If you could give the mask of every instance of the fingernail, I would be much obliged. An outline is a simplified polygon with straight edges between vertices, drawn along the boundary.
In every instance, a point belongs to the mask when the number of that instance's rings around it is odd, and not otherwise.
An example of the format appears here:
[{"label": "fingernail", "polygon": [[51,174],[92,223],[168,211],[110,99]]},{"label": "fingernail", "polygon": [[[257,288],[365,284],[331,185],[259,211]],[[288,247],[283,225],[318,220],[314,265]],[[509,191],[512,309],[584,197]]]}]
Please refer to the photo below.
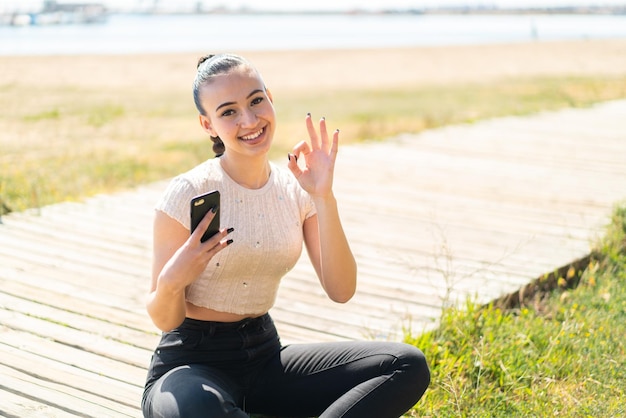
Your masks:
[{"label": "fingernail", "polygon": [[309,112],[308,111],[307,116],[311,116],[311,113]]},{"label": "fingernail", "polygon": [[291,155],[292,154],[288,153],[288,161],[291,161]]},{"label": "fingernail", "polygon": [[340,132],[340,130],[338,129],[336,129],[336,132]]},{"label": "fingernail", "polygon": [[233,229],[235,228],[231,227],[227,229],[227,233],[229,234],[233,232],[235,230]]},{"label": "fingernail", "polygon": [[325,120],[325,117],[320,118],[323,120]]},{"label": "fingernail", "polygon": [[216,213],[217,209],[217,207],[212,207],[211,210],[212,213]]},{"label": "fingernail", "polygon": [[230,239],[226,241],[226,245],[230,245],[234,242],[232,241],[234,240]]}]

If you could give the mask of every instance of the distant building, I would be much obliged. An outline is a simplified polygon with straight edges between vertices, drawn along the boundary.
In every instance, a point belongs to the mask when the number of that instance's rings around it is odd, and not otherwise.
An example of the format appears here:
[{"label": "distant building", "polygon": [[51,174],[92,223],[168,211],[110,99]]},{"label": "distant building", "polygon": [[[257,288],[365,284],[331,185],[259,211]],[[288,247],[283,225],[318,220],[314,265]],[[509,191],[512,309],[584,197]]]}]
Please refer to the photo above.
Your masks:
[{"label": "distant building", "polygon": [[66,2],[60,3],[54,0],[45,0],[41,14],[52,13],[60,13],[73,14],[78,21],[74,23],[86,23],[97,22],[103,20],[107,14],[107,10],[104,4],[100,2],[92,2],[88,3],[76,2]]},{"label": "distant building", "polygon": [[102,22],[106,20],[107,14],[107,9],[103,3],[95,2],[86,3],[74,2],[59,2],[52,0],[45,0],[39,10],[34,11],[32,10],[25,12],[19,9],[9,13],[5,10],[2,22],[17,26],[40,25],[63,24],[78,24]]}]

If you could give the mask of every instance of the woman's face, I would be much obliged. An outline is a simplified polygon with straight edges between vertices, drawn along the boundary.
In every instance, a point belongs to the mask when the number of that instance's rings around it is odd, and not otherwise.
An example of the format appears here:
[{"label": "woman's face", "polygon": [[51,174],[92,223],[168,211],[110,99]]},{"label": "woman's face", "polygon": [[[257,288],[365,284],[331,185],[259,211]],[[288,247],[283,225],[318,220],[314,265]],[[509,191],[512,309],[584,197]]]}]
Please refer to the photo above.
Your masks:
[{"label": "woman's face", "polygon": [[226,153],[236,153],[252,156],[268,153],[271,144],[275,127],[275,112],[270,93],[266,90],[263,82],[257,72],[244,66],[241,66],[226,74],[216,76],[208,83],[200,88],[200,99],[206,115],[200,115],[200,122],[204,130],[212,136],[219,136],[225,145]]}]

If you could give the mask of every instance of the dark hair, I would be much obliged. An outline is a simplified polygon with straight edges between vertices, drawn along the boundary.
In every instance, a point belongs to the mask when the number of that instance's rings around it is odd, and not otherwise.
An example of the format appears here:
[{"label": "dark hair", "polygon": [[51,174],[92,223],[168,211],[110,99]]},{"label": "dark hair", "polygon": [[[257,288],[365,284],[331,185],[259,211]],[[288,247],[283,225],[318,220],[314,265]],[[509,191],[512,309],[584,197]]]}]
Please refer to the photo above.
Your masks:
[{"label": "dark hair", "polygon": [[[202,116],[207,114],[202,105],[199,97],[200,88],[205,84],[209,82],[215,77],[219,75],[225,74],[241,66],[253,67],[249,62],[242,57],[232,54],[219,54],[215,55],[211,54],[199,58],[197,64],[197,71],[195,79],[193,83],[193,96],[196,108]],[[213,143],[213,150],[218,157],[222,155],[225,150],[225,146],[220,138],[211,136]]]}]

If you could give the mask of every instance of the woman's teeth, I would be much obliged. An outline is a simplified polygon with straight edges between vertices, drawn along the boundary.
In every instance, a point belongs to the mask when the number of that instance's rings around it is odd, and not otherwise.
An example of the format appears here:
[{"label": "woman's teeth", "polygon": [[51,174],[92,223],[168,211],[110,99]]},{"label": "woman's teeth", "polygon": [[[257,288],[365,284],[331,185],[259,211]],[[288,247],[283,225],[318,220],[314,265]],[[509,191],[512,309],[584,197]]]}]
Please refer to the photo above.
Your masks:
[{"label": "woman's teeth", "polygon": [[263,133],[264,129],[262,129],[250,135],[243,136],[240,138],[247,141],[248,140],[253,140],[257,138]]}]

